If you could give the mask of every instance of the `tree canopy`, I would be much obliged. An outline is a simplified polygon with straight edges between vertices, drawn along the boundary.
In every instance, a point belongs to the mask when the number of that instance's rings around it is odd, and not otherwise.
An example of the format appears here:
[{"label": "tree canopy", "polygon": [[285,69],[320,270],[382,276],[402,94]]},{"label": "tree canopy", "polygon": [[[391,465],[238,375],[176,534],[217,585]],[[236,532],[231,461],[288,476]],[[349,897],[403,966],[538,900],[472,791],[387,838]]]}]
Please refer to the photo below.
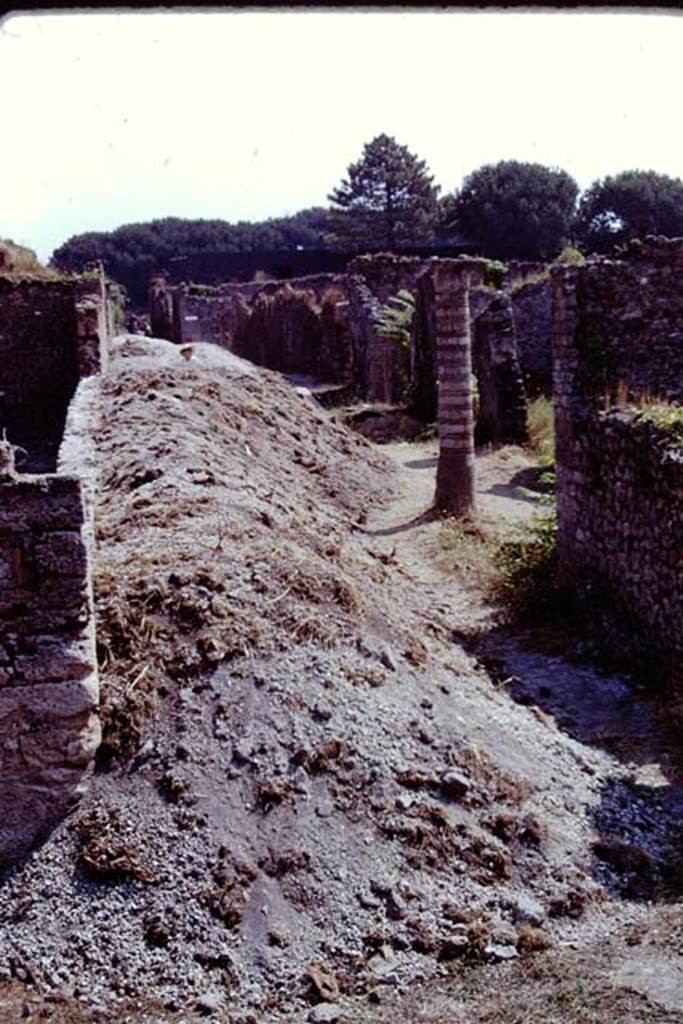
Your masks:
[{"label": "tree canopy", "polygon": [[526,163],[510,160],[480,167],[465,178],[462,187],[450,205],[451,224],[480,246],[484,255],[497,258],[549,259],[557,254],[570,237],[578,190],[577,184],[565,171],[533,163]]},{"label": "tree canopy", "polygon": [[594,182],[582,197],[577,215],[576,234],[578,240],[585,249],[600,253],[612,252],[618,246],[634,238],[654,234],[676,237],[683,235],[683,181],[653,171],[629,170]]},{"label": "tree canopy", "polygon": [[288,217],[274,218],[261,222],[239,222],[234,224],[221,220],[166,218],[124,225],[110,232],[88,232],[71,237],[53,253],[51,263],[61,271],[80,271],[86,263],[101,258],[108,275],[123,284],[137,303],[144,303],[149,276],[173,266],[175,260],[189,255],[294,250],[298,247],[318,249],[325,247],[324,236],[331,228],[331,212],[323,208],[310,208]]},{"label": "tree canopy", "polygon": [[339,247],[360,250],[391,249],[399,245],[416,243],[430,239],[436,222],[438,186],[434,185],[425,163],[390,136],[381,134],[365,145],[360,160],[348,166],[347,175],[328,197],[337,213],[331,242]]}]

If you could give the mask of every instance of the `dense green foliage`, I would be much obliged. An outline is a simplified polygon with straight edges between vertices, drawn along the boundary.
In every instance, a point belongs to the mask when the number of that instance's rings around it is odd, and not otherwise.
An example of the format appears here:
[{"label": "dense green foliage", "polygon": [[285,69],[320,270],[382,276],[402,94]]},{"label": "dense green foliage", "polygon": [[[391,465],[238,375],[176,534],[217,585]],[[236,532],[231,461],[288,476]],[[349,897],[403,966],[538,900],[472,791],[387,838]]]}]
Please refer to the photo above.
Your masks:
[{"label": "dense green foliage", "polygon": [[613,252],[618,246],[636,237],[642,238],[649,234],[660,234],[672,237],[683,236],[683,181],[650,171],[630,170],[595,182],[584,194],[580,202],[576,225],[576,238],[586,250],[602,253]]},{"label": "dense green foliage", "polygon": [[643,419],[650,421],[666,432],[679,444],[683,444],[683,406],[664,401],[645,401],[641,405],[639,410]]},{"label": "dense green foliage", "polygon": [[[595,182],[583,196],[576,213],[577,185],[564,170],[510,160],[480,167],[466,177],[460,190],[440,198],[425,163],[391,137],[382,133],[366,145],[359,160],[349,166],[346,176],[329,197],[333,208],[313,207],[292,215],[255,222],[169,217],[142,223],[127,224],[108,232],[88,232],[71,237],[52,254],[51,266],[61,273],[81,272],[86,264],[101,259],[108,276],[124,286],[134,306],[144,306],[149,278],[159,272],[207,283],[223,280],[237,271],[254,274],[253,255],[237,261],[235,255],[310,251],[314,262],[320,259],[312,251],[375,251],[428,243],[457,234],[476,244],[483,255],[494,260],[515,258],[541,260],[559,259],[568,263],[582,262],[582,252],[566,245],[571,238],[585,251],[611,252],[628,239],[653,234],[683,236],[683,181],[649,171],[628,171]],[[51,274],[50,270],[40,267],[31,251],[13,245],[11,261],[16,272]],[[502,266],[495,263],[491,284],[498,286]],[[235,262],[252,266],[248,271],[235,267]],[[11,259],[4,255],[5,273]]]},{"label": "dense green foliage", "polygon": [[393,341],[406,351],[410,343],[411,329],[415,311],[415,298],[410,290],[402,289],[395,295],[390,297],[385,305],[381,307],[377,330],[380,335]]},{"label": "dense green foliage", "polygon": [[52,264],[62,271],[79,271],[88,262],[101,258],[108,274],[122,284],[139,301],[145,295],[149,276],[170,268],[179,257],[195,254],[232,253],[297,249],[297,245],[307,248],[324,248],[323,237],[330,229],[330,212],[322,208],[312,208],[287,217],[275,218],[258,223],[241,222],[234,224],[221,220],[169,218],[124,225],[110,232],[89,232],[71,237],[52,254]]},{"label": "dense green foliage", "polygon": [[570,236],[578,191],[578,186],[566,172],[536,164],[502,160],[499,164],[483,166],[467,176],[460,191],[450,205],[453,226],[480,246],[484,255],[496,258],[551,259],[560,251]]},{"label": "dense green foliage", "polygon": [[346,177],[328,197],[337,213],[332,241],[339,247],[360,250],[392,249],[397,245],[418,243],[432,238],[437,218],[437,201],[438,187],[434,185],[425,163],[390,136],[381,134],[366,145],[359,161],[349,166]]}]

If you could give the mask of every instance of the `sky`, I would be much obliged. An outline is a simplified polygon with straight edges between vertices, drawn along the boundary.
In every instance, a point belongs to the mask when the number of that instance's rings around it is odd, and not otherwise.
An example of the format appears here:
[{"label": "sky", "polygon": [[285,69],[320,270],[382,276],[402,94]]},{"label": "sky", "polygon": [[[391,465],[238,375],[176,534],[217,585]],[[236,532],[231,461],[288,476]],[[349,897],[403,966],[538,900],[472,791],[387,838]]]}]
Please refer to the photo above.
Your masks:
[{"label": "sky", "polygon": [[0,165],[0,235],[35,249],[42,260],[71,235],[166,216],[259,220],[322,204],[372,137],[386,132],[425,161],[444,194],[458,188],[467,174],[484,164],[512,158],[566,169],[583,189],[596,179],[631,168],[650,169],[683,179],[681,124],[683,16],[670,11],[618,12],[411,10],[288,10],[229,8],[221,11],[67,12],[10,15],[0,23],[0,84],[3,150]]}]

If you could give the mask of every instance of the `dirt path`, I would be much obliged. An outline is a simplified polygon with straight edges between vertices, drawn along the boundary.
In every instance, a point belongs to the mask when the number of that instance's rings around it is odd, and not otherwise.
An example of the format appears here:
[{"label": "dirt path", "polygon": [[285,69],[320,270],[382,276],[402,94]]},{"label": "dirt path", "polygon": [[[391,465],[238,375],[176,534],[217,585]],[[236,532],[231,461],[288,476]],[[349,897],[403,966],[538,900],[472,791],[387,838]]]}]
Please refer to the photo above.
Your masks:
[{"label": "dirt path", "polygon": [[[396,500],[370,518],[368,533],[376,550],[391,556],[411,587],[418,588],[426,604],[451,625],[456,641],[469,634],[479,634],[478,651],[499,662],[500,671],[508,677],[511,700],[545,716],[586,750],[599,749],[609,756],[601,760],[605,798],[594,824],[617,851],[640,851],[653,864],[680,842],[683,832],[683,792],[679,735],[674,735],[657,702],[622,677],[536,649],[531,635],[496,625],[495,611],[485,599],[485,566],[468,552],[467,529],[429,516],[437,458],[436,442],[421,444],[395,444],[381,447],[400,466]],[[613,931],[597,944],[589,932],[561,956],[562,969],[552,968],[548,976],[542,960],[531,980],[511,965],[509,976],[499,972],[495,984],[507,993],[496,1006],[497,1021],[521,1020],[522,1006],[535,1006],[535,1019],[601,1021],[632,1020],[683,1020],[683,946],[681,940],[683,874],[673,882],[663,910],[660,897],[653,900],[655,909],[640,914],[637,928],[632,911],[644,893],[607,883]],[[481,454],[477,462],[477,521],[491,542],[511,537],[543,508],[538,501],[518,488],[527,486],[535,463],[523,449],[512,447]],[[448,986],[437,985],[414,994],[414,1002],[390,1005],[363,1021],[387,1021],[407,1011],[415,1021],[459,1020],[461,1008],[468,1019],[485,1020],[491,992],[487,980],[458,981]],[[644,1017],[619,1002],[630,993],[645,999]],[[624,923],[637,930],[625,938]]]},{"label": "dirt path", "polygon": [[[421,443],[397,443],[381,446],[381,450],[399,465],[396,499],[372,515],[366,533],[372,540],[371,548],[395,560],[408,581],[422,592],[425,606],[434,601],[435,611],[450,615],[454,629],[486,619],[492,610],[482,602],[481,578],[485,570],[484,561],[467,541],[469,527],[431,517],[438,449],[437,441]],[[541,507],[537,500],[520,491],[536,463],[522,448],[511,446],[478,455],[476,482],[477,522],[492,543],[526,525]]]},{"label": "dirt path", "polygon": [[491,545],[513,537],[528,527],[545,506],[528,490],[537,465],[529,453],[516,445],[478,453],[476,473],[476,521],[485,536],[484,548],[467,540],[482,539],[469,526],[432,517],[429,512],[433,497],[438,448],[436,441],[419,444],[397,443],[380,447],[399,467],[396,499],[371,517],[367,531],[374,549],[393,559],[411,586],[421,591],[425,605],[433,604],[435,613],[447,617],[455,636],[488,629],[487,647],[503,660],[514,681],[509,693],[518,703],[539,705],[555,717],[567,732],[582,743],[598,745],[633,765],[634,770],[657,786],[666,778],[678,780],[680,773],[680,737],[671,734],[657,704],[622,678],[542,653],[523,643],[530,635],[497,628],[495,612],[486,598],[485,584],[490,572]]}]

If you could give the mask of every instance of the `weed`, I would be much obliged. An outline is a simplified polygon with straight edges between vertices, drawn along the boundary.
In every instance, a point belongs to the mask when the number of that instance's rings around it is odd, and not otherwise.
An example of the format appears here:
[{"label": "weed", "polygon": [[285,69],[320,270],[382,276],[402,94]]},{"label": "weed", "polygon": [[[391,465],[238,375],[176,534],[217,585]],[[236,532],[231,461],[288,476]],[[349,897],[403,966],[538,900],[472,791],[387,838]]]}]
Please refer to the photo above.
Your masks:
[{"label": "weed", "polygon": [[641,406],[641,412],[642,418],[651,422],[661,429],[665,431],[676,441],[683,444],[683,406],[658,401],[654,403]]},{"label": "weed", "polygon": [[500,571],[500,576],[494,585],[495,595],[516,617],[534,617],[545,612],[559,594],[557,583],[557,520],[554,508],[534,516],[528,533],[517,539],[503,542],[496,553],[495,561]]},{"label": "weed", "polygon": [[415,298],[411,292],[406,289],[402,289],[395,295],[390,297],[387,303],[381,307],[377,330],[379,335],[392,341],[405,350],[409,348],[413,320],[415,312]]},{"label": "weed", "polygon": [[652,394],[648,392],[638,393],[631,393],[627,384],[622,379],[614,389],[606,389],[603,395],[603,406],[605,410],[615,407],[621,410],[636,413],[640,419],[650,422],[670,435],[672,439],[679,443],[683,443],[683,407],[665,396]]},{"label": "weed", "polygon": [[142,840],[128,823],[124,822],[118,809],[95,808],[81,817],[76,826],[76,833],[79,840],[79,849],[76,860],[76,867],[81,868],[87,877],[94,881],[124,882],[132,880],[148,884],[157,880],[159,866],[151,856],[149,845]]},{"label": "weed", "polygon": [[523,275],[520,279],[516,280],[510,287],[510,292],[514,295],[528,285],[537,284],[548,281],[550,276],[550,270],[547,268],[543,270],[533,271]]},{"label": "weed", "polygon": [[553,464],[555,443],[554,432],[554,413],[552,401],[541,394],[529,404],[527,412],[527,428],[530,447],[542,466],[549,466]]},{"label": "weed", "polygon": [[568,266],[582,266],[585,262],[585,258],[582,252],[577,248],[570,245],[566,245],[554,262],[558,264]]},{"label": "weed", "polygon": [[497,290],[502,287],[505,276],[508,271],[506,264],[496,260],[484,259],[480,262],[484,263],[483,272],[484,286],[492,287]]}]

